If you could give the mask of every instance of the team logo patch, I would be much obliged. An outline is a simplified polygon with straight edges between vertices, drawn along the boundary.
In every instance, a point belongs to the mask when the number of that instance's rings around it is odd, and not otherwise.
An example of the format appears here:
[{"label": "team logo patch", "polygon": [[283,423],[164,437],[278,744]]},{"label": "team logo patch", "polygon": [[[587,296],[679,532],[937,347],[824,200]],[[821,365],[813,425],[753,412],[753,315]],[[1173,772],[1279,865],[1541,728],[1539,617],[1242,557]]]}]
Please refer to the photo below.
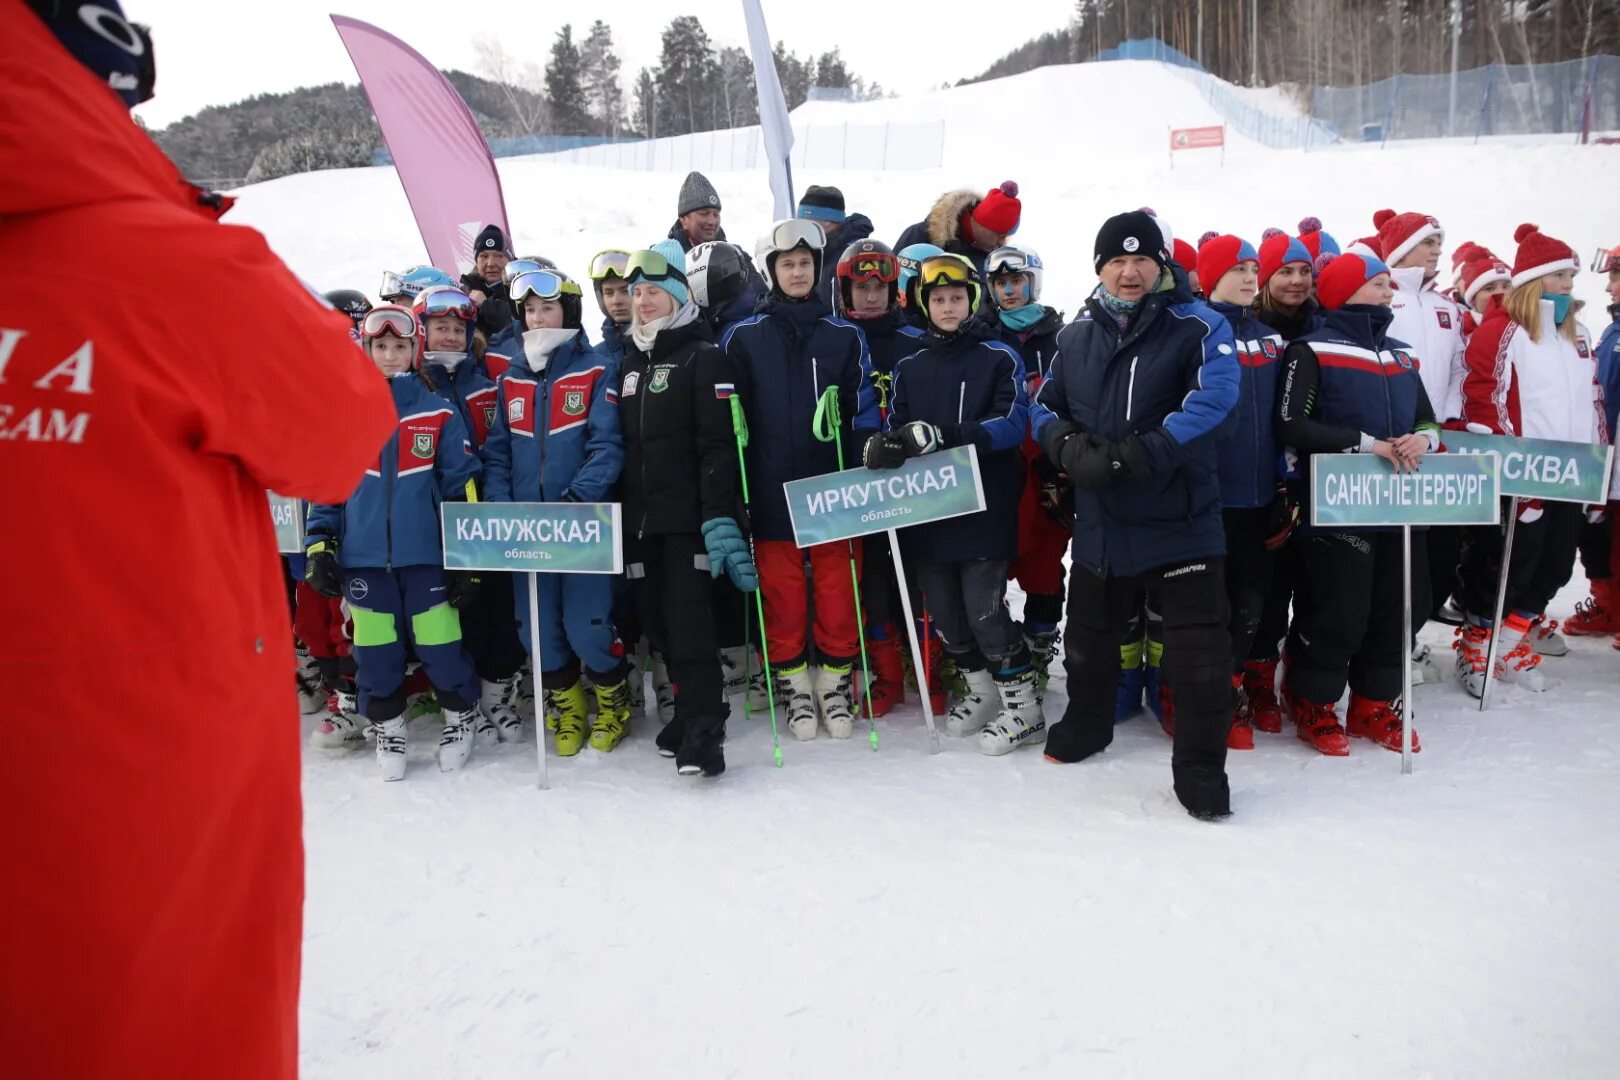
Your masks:
[{"label": "team logo patch", "polygon": [[495,424],[497,413],[495,405],[488,405],[483,408],[484,423],[486,429],[492,428]]},{"label": "team logo patch", "polygon": [[567,416],[578,416],[584,414],[586,407],[584,390],[566,390],[563,398],[562,409]]},{"label": "team logo patch", "polygon": [[362,578],[353,578],[349,584],[349,593],[351,599],[357,601],[364,600],[369,592],[369,586],[366,580]]},{"label": "team logo patch", "polygon": [[1452,328],[1451,318],[1448,312],[1441,310],[1437,310],[1436,314],[1440,328],[1448,330]]},{"label": "team logo patch", "polygon": [[431,433],[419,433],[414,436],[411,452],[414,456],[421,459],[430,460],[435,456],[435,436]]},{"label": "team logo patch", "polygon": [[638,386],[640,373],[632,372],[624,376],[622,387],[622,396],[627,397],[635,394]]},{"label": "team logo patch", "polygon": [[1414,361],[1410,354],[1400,350],[1396,350],[1392,352],[1393,358],[1400,367],[1406,370],[1411,370],[1414,366]]},{"label": "team logo patch", "polygon": [[648,388],[650,393],[658,393],[667,390],[670,368],[661,367],[652,372]]},{"label": "team logo patch", "polygon": [[508,401],[507,411],[509,423],[516,423],[523,420],[525,413],[525,403],[523,398],[514,398]]},{"label": "team logo patch", "polygon": [[1582,359],[1586,359],[1590,358],[1590,354],[1586,340],[1579,340],[1577,345],[1578,349],[1578,354]]},{"label": "team logo patch", "polygon": [[1260,340],[1261,353],[1268,359],[1276,359],[1278,355],[1278,349],[1275,341],[1269,338],[1265,338]]},{"label": "team logo patch", "polygon": [[1140,246],[1139,240],[1133,236],[1127,236],[1122,242],[1122,247],[1125,252],[1136,252]]}]

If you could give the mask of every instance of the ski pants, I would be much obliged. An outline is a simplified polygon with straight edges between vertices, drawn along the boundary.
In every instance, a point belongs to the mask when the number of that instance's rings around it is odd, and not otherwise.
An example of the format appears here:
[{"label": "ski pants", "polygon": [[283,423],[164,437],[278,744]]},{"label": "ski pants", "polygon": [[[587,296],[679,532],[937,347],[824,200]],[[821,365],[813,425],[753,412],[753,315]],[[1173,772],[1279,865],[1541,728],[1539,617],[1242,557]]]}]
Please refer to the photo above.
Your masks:
[{"label": "ski pants", "polygon": [[1609,514],[1601,521],[1594,523],[1583,520],[1580,528],[1578,546],[1582,566],[1588,579],[1593,581],[1610,579],[1614,574],[1611,552],[1614,540],[1613,515],[1615,504],[1608,504]]},{"label": "ski pants", "polygon": [[[1382,532],[1313,532],[1303,539],[1301,578],[1305,601],[1298,606],[1288,645],[1287,686],[1292,693],[1314,704],[1337,704],[1347,685],[1355,694],[1377,701],[1392,701],[1400,696],[1403,670],[1409,661],[1410,644],[1402,639],[1402,620],[1405,597],[1402,585],[1402,532],[1394,530]],[[1414,626],[1419,612],[1428,610],[1428,580],[1424,537],[1413,536],[1412,605]]]},{"label": "ski pants", "polygon": [[342,599],[323,596],[307,583],[300,581],[296,587],[295,634],[304,644],[316,662],[324,682],[331,688],[352,688],[357,667],[352,655],[348,616]]},{"label": "ski pants", "polygon": [[1163,665],[1166,677],[1175,686],[1176,714],[1172,766],[1179,776],[1184,769],[1224,768],[1227,732],[1232,720],[1230,613],[1226,595],[1224,558],[1217,556],[1156,568],[1140,575],[1104,577],[1078,565],[1073,568],[1068,585],[1065,662],[1070,698],[1062,723],[1077,725],[1080,741],[1099,750],[1112,742],[1116,693],[1120,672],[1120,644],[1130,623],[1140,615],[1144,589],[1148,605],[1161,616],[1164,639]]},{"label": "ski pants", "polygon": [[[539,645],[543,687],[562,690],[578,680],[581,664],[597,684],[608,685],[622,681],[628,670],[623,647],[615,635],[612,614],[614,577],[606,574],[535,574],[539,581],[538,604],[540,623]],[[530,649],[533,630],[529,621],[529,574],[518,573],[512,589],[522,648]]]},{"label": "ski pants", "polygon": [[353,652],[358,668],[356,678],[360,710],[371,720],[382,721],[402,715],[405,706],[406,646],[407,637],[445,709],[464,710],[477,704],[480,695],[477,676],[463,643],[458,612],[449,605],[445,571],[441,566],[419,566],[344,570],[344,587],[354,626]]},{"label": "ski pants", "polygon": [[626,542],[626,572],[635,589],[640,620],[653,648],[664,657],[676,695],[675,718],[682,720],[717,719],[723,722],[730,714],[725,698],[713,614],[713,589],[704,540],[696,533],[654,535]]},{"label": "ski pants", "polygon": [[[1275,661],[1279,658],[1280,646],[1289,629],[1291,610],[1298,606],[1295,602],[1296,579],[1300,576],[1300,564],[1304,538],[1302,530],[1296,530],[1279,550],[1273,553],[1270,581],[1260,623],[1247,658],[1259,661]],[[1286,483],[1300,506],[1305,504],[1304,483],[1299,480],[1290,480]]]},{"label": "ski pants", "polygon": [[1430,527],[1424,534],[1414,534],[1413,543],[1424,547],[1428,570],[1429,602],[1425,610],[1414,609],[1414,633],[1426,623],[1435,619],[1445,604],[1461,587],[1461,568],[1464,548],[1470,534],[1476,527],[1468,526]]},{"label": "ski pants", "polygon": [[1265,543],[1270,531],[1270,507],[1225,509],[1222,515],[1226,541],[1225,585],[1231,613],[1229,625],[1232,651],[1232,671],[1239,674],[1254,644],[1262,623],[1272,578],[1273,552],[1266,550]]},{"label": "ski pants", "polygon": [[964,670],[982,670],[987,662],[993,672],[1007,670],[1025,650],[1022,632],[1007,610],[1005,598],[1009,564],[1004,560],[977,559],[959,562],[918,564],[915,572],[933,628],[939,635],[946,650]]},{"label": "ski pants", "polygon": [[[521,575],[487,571],[482,574],[482,586],[458,612],[465,644],[480,679],[493,682],[508,679],[519,670],[525,660],[525,647],[519,636],[519,623],[514,617],[514,579]],[[523,607],[526,616],[526,601]]]},{"label": "ski pants", "polygon": [[[1545,502],[1539,520],[1517,522],[1507,574],[1504,614],[1520,613],[1530,618],[1544,613],[1549,602],[1571,577],[1584,518],[1584,507],[1571,503]],[[1487,624],[1494,615],[1498,584],[1500,579],[1507,517],[1511,512],[1512,500],[1504,500],[1503,524],[1493,529],[1480,529],[1468,551],[1464,567],[1465,594],[1462,598],[1465,611],[1472,617]]]},{"label": "ski pants", "polygon": [[[755,554],[764,602],[768,643],[773,666],[793,667],[809,661],[807,624],[810,589],[814,588],[814,641],[821,664],[842,666],[853,663],[859,656],[859,639],[850,569],[851,545],[843,541],[815,545],[807,549],[810,565],[810,580],[804,576],[804,551],[789,541],[757,541]],[[861,545],[853,545],[857,568],[860,560]]]},{"label": "ski pants", "polygon": [[1072,541],[1072,531],[1052,519],[1041,505],[1039,485],[1032,478],[1025,483],[1019,506],[1018,558],[1010,565],[1009,574],[1026,595],[1025,622],[1048,623],[1055,627],[1061,616],[1064,591],[1064,558]]},{"label": "ski pants", "polygon": [[903,637],[902,617],[899,613],[903,610],[898,601],[898,585],[893,566],[889,535],[884,532],[867,535],[858,542],[864,548],[861,566],[861,588],[862,610],[869,638],[887,637],[889,627],[900,628]]}]

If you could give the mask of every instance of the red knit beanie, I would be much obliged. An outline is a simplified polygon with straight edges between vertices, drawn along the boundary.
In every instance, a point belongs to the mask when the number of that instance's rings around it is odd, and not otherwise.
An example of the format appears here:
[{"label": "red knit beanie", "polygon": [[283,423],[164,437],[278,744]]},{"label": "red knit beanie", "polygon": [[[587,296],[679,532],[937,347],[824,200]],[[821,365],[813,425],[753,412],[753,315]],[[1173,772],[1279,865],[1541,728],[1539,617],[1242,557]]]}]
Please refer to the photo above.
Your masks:
[{"label": "red knit beanie", "polygon": [[1320,272],[1317,278],[1317,298],[1322,307],[1331,310],[1338,310],[1363,286],[1381,273],[1388,273],[1389,268],[1381,260],[1362,255],[1346,253],[1333,258]]},{"label": "red knit beanie", "polygon": [[[1184,271],[1190,275],[1198,273],[1198,253],[1192,245],[1179,238],[1173,238],[1173,259]],[[1202,276],[1200,275],[1200,284],[1202,284]]]},{"label": "red knit beanie", "polygon": [[1494,253],[1488,249],[1472,241],[1465,241],[1454,250],[1451,261],[1453,271],[1455,272],[1465,264],[1479,259],[1483,257],[1495,258]]},{"label": "red knit beanie", "polygon": [[1579,270],[1579,265],[1572,249],[1566,244],[1541,233],[1538,226],[1526,222],[1515,229],[1514,238],[1519,244],[1513,266],[1512,286],[1517,287],[1535,279],[1566,270]]},{"label": "red knit beanie", "polygon": [[1295,262],[1312,263],[1313,259],[1309,251],[1299,240],[1276,228],[1269,228],[1264,232],[1262,243],[1259,249],[1259,283],[1262,289],[1281,266]]},{"label": "red knit beanie", "polygon": [[1340,254],[1340,248],[1332,235],[1324,231],[1320,219],[1313,216],[1302,219],[1299,223],[1298,239],[1310,254],[1313,261],[1323,254],[1336,255]]},{"label": "red knit beanie", "polygon": [[1430,215],[1412,212],[1398,214],[1389,209],[1381,209],[1373,214],[1373,224],[1378,231],[1379,243],[1385,261],[1392,266],[1397,264],[1417,246],[1431,236],[1444,237],[1444,231],[1437,219]]},{"label": "red knit beanie", "polygon": [[1458,281],[1458,290],[1466,305],[1472,306],[1474,298],[1481,289],[1495,282],[1511,282],[1512,275],[1507,265],[1488,251],[1464,264],[1461,270]]},{"label": "red knit beanie", "polygon": [[1224,275],[1241,262],[1251,260],[1258,261],[1258,257],[1252,246],[1237,236],[1206,233],[1197,251],[1197,267],[1200,284],[1206,294],[1212,292]]},{"label": "red knit beanie", "polygon": [[1005,181],[986,195],[971,212],[972,219],[987,230],[1002,235],[1009,235],[1015,232],[1019,226],[1021,214],[1021,204],[1018,198],[1019,188],[1014,181]]}]

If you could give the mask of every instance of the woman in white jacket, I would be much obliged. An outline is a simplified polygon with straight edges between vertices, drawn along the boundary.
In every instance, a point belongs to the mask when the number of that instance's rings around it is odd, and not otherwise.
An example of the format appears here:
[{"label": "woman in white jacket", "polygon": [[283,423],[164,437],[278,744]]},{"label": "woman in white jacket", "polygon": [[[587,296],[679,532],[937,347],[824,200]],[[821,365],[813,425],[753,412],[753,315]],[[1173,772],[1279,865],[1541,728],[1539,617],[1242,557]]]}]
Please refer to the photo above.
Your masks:
[{"label": "woman in white jacket", "polygon": [[[1470,430],[1562,441],[1608,443],[1602,396],[1591,340],[1576,320],[1572,289],[1578,262],[1571,248],[1527,223],[1514,232],[1518,246],[1509,293],[1490,304],[1482,322],[1467,343],[1462,412]],[[1520,503],[1519,522],[1508,570],[1500,676],[1537,691],[1546,688],[1539,666],[1542,654],[1559,655],[1566,650],[1554,622],[1545,618],[1546,605],[1571,576],[1583,511],[1579,503]],[[1495,598],[1479,586],[1498,580],[1500,553],[1471,551],[1464,574],[1466,623],[1457,633],[1458,670],[1466,688],[1477,695],[1482,685]]]}]

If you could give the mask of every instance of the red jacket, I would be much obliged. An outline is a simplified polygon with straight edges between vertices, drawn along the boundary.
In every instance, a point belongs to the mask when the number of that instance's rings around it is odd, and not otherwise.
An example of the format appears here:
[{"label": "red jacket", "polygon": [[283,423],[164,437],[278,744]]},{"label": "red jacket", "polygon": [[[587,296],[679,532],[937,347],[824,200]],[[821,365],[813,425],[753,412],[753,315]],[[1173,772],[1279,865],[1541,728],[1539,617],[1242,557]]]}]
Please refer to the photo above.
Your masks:
[{"label": "red jacket", "polygon": [[0,0],[0,358],[0,551],[6,571],[0,626],[0,706],[9,747],[0,757],[0,787],[10,814],[0,906],[0,1039],[7,1076],[295,1078],[302,897],[300,737],[287,606],[264,491],[341,501],[395,425],[387,384],[350,340],[348,319],[322,307],[250,229],[222,226],[109,90],[67,53],[20,0]]}]

